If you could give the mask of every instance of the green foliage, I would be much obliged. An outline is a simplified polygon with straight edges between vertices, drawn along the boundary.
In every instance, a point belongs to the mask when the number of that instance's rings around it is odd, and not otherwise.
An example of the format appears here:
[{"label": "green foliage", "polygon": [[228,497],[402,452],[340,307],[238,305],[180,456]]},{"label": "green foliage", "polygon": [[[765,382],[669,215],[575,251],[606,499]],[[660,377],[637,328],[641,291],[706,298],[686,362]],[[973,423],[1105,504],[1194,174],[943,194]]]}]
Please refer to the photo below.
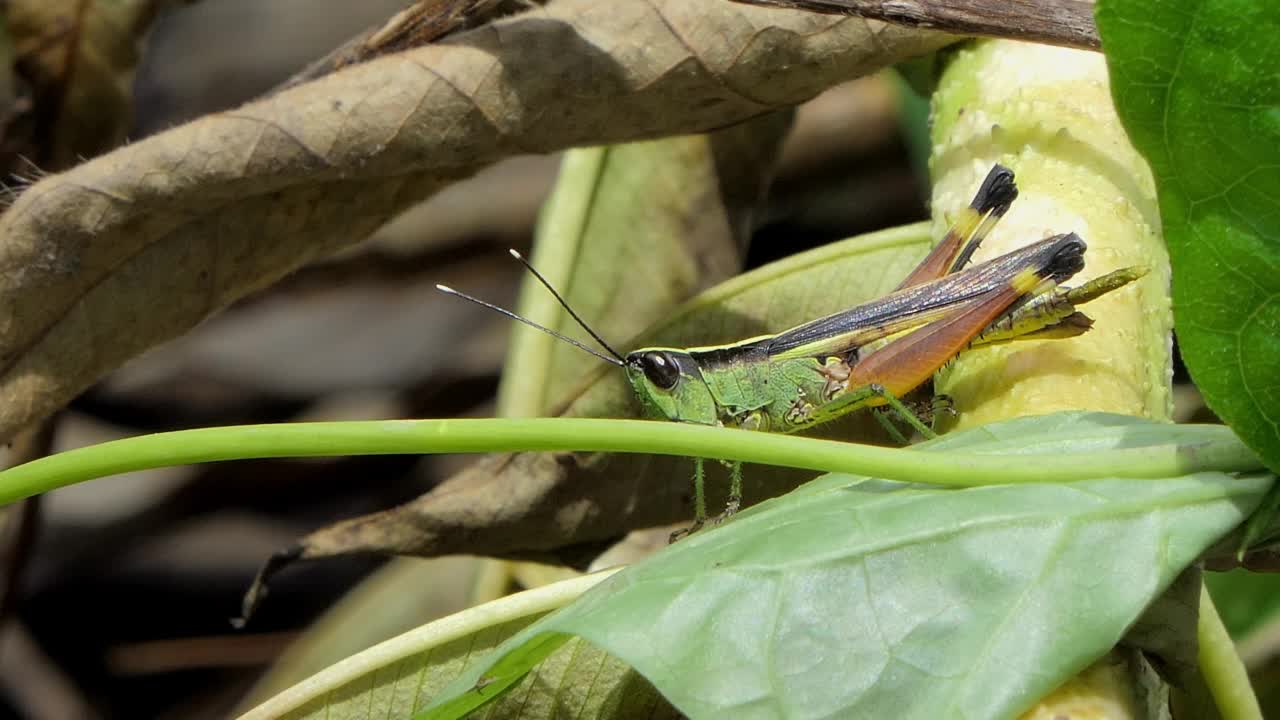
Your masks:
[{"label": "green foliage", "polygon": [[[1270,479],[1209,471],[1152,482],[1101,478],[1070,485],[991,486],[964,490],[940,490],[843,475],[828,475],[790,494],[754,507],[720,528],[694,536],[612,577],[571,605],[522,631],[456,680],[421,718],[455,718],[496,697],[572,634],[586,638],[641,671],[679,710],[693,717],[854,716],[877,717],[1010,717],[1109,650],[1146,608],[1201,551],[1243,520],[1270,486]],[[947,437],[921,449],[1017,454],[1013,439],[1024,435],[1039,452],[1092,452],[1108,437],[1110,447],[1132,447],[1134,434],[1157,444],[1162,426],[1118,416],[1070,414],[1019,420]]]},{"label": "green foliage", "polygon": [[1243,570],[1222,573],[1207,573],[1205,579],[1226,626],[1234,639],[1243,639],[1280,615],[1280,574],[1256,573]]},{"label": "green foliage", "polygon": [[1276,68],[1280,66],[1280,4],[1237,0],[1103,0],[1098,3],[1097,18],[1107,56],[1116,106],[1135,146],[1147,157],[1157,181],[1162,219],[1172,262],[1176,330],[1185,361],[1207,402],[1273,468],[1280,468],[1280,271],[1280,89]]}]

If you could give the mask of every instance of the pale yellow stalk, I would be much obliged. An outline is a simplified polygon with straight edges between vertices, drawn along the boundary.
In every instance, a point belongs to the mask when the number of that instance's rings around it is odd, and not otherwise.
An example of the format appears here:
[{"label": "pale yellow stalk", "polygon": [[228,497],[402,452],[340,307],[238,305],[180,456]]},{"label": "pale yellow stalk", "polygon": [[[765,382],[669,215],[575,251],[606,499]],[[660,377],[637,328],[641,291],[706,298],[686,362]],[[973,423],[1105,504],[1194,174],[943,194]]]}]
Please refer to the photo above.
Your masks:
[{"label": "pale yellow stalk", "polygon": [[974,259],[978,262],[1055,233],[1074,231],[1088,242],[1087,268],[1072,281],[1078,283],[1124,266],[1143,265],[1151,270],[1141,281],[1089,304],[1085,311],[1097,321],[1092,331],[1076,339],[1017,343],[969,352],[938,376],[938,390],[954,398],[961,428],[996,420],[1063,410],[1102,410],[1168,421],[1171,411],[1171,328],[1168,258],[1163,246],[1153,180],[1147,164],[1129,143],[1111,102],[1104,58],[1101,54],[1009,41],[976,42],[955,54],[934,97],[932,170],[934,178],[933,214],[939,237],[948,217],[963,207],[994,162],[1005,164],[1015,171],[1021,195]]},{"label": "pale yellow stalk", "polygon": [[[968,200],[994,162],[1014,169],[1021,196],[974,259],[978,262],[1055,233],[1074,231],[1088,242],[1087,263],[1076,284],[1124,266],[1143,265],[1151,270],[1141,281],[1089,304],[1086,312],[1097,321],[1090,333],[1068,340],[1027,341],[969,351],[937,377],[937,391],[951,396],[960,414],[955,426],[969,427],[1007,418],[1066,410],[1102,410],[1168,421],[1171,413],[1171,319],[1168,260],[1162,242],[1153,178],[1145,162],[1129,143],[1112,104],[1104,58],[1101,54],[1009,41],[986,41],[969,44],[953,55],[934,96],[932,169],[935,238]],[[1068,717],[1078,720],[1118,720],[1136,717],[1137,699],[1130,665],[1114,654],[1100,660],[1022,716],[1027,720]]]}]

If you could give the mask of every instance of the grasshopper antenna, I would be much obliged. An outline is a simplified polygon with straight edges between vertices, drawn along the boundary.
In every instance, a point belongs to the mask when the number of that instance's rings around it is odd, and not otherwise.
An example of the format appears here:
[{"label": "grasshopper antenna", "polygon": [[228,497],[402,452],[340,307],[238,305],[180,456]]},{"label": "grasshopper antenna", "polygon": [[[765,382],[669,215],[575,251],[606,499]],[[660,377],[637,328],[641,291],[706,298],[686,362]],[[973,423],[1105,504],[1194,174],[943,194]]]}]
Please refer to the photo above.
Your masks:
[{"label": "grasshopper antenna", "polygon": [[624,362],[625,358],[615,350],[584,321],[577,314],[551,284],[516,250],[510,248],[509,253],[526,267],[538,280],[557,300],[561,305],[580,326],[607,351],[620,362]]},{"label": "grasshopper antenna", "polygon": [[471,296],[444,285],[437,284],[436,289],[442,292],[468,301],[489,309],[539,330],[579,348],[607,362],[620,366],[624,366],[624,361],[603,354],[578,341],[543,326],[506,309]]}]

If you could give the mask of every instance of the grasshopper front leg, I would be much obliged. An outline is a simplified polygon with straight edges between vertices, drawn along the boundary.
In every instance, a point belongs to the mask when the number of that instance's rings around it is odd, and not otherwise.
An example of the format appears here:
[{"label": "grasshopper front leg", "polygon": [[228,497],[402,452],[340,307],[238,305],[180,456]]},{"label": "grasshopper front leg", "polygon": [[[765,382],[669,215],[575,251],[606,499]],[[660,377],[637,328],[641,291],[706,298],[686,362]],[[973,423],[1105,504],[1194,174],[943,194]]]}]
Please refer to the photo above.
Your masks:
[{"label": "grasshopper front leg", "polygon": [[719,524],[740,511],[742,498],[742,465],[740,461],[726,462],[731,478],[729,495],[724,510],[712,519],[707,517],[705,494],[705,460],[700,457],[694,457],[694,493],[695,519],[689,527],[672,532],[669,538],[669,543],[673,543],[680,539],[701,529],[709,520],[713,524]]},{"label": "grasshopper front leg", "polygon": [[726,520],[740,510],[742,499],[742,464],[739,460],[727,463],[730,473],[730,488],[725,508],[720,515],[716,516],[712,521],[717,524]]},{"label": "grasshopper front leg", "polygon": [[[695,457],[694,494],[695,517],[691,527],[671,533],[670,542],[674,542],[679,539],[700,529],[709,521],[714,524],[719,524],[736,514],[741,508],[743,488],[742,463],[738,461],[721,461],[730,471],[730,486],[725,509],[713,518],[708,518],[706,511],[705,486],[705,462],[703,458]],[[767,430],[767,419],[760,411],[752,411],[741,418],[737,424],[740,429],[762,431]]]},{"label": "grasshopper front leg", "polygon": [[[725,463],[730,472],[730,487],[725,509],[721,514],[714,518],[714,522],[718,524],[732,516],[741,508],[743,479],[742,474],[742,464],[739,460]],[[756,410],[747,414],[738,424],[741,429],[757,431],[768,431],[768,421],[765,415],[760,411]]]},{"label": "grasshopper front leg", "polygon": [[687,535],[696,532],[704,526],[707,520],[705,493],[705,460],[701,457],[693,457],[694,465],[694,475],[693,479],[694,493],[694,503],[695,515],[693,523],[688,527],[672,532],[669,538],[669,543],[673,543]]}]

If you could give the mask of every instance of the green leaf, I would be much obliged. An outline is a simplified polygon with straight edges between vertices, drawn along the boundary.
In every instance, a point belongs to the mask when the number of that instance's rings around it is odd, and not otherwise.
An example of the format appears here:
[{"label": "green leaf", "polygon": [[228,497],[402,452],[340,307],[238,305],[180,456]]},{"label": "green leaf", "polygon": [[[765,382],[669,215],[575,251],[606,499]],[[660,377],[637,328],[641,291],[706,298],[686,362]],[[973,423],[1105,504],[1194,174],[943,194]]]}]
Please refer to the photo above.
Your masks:
[{"label": "green leaf", "polygon": [[1280,3],[1237,0],[1100,0],[1096,13],[1109,65],[1114,100],[1131,139],[1148,160],[1156,177],[1165,236],[1172,260],[1175,324],[1184,360],[1207,402],[1273,469],[1280,468],[1280,266],[1280,88],[1275,71],[1280,62]]},{"label": "green leaf", "polygon": [[1238,641],[1245,640],[1256,631],[1280,617],[1280,575],[1269,573],[1256,573],[1241,569],[1220,573],[1206,573],[1205,581],[1221,614],[1224,623],[1234,639]]},{"label": "green leaf", "polygon": [[[635,667],[689,717],[843,716],[912,718],[1013,716],[1115,645],[1141,613],[1202,551],[1245,518],[1271,484],[1270,477],[1203,472],[1152,482],[1103,478],[1065,485],[990,486],[956,491],[938,490],[849,476],[827,475],[789,495],[753,507],[722,527],[696,535],[615,576],[570,606],[524,630],[448,687],[422,718],[455,718],[496,696],[544,657],[546,639],[571,634],[586,638]],[[973,452],[1002,451],[1025,425],[1035,435],[1057,422],[1059,451],[1088,452],[1109,434],[1112,447],[1131,447],[1136,435],[1161,444],[1160,430],[1179,433],[1174,427],[1106,416],[1077,415],[1055,420],[1017,420],[949,437],[931,447]]]}]

